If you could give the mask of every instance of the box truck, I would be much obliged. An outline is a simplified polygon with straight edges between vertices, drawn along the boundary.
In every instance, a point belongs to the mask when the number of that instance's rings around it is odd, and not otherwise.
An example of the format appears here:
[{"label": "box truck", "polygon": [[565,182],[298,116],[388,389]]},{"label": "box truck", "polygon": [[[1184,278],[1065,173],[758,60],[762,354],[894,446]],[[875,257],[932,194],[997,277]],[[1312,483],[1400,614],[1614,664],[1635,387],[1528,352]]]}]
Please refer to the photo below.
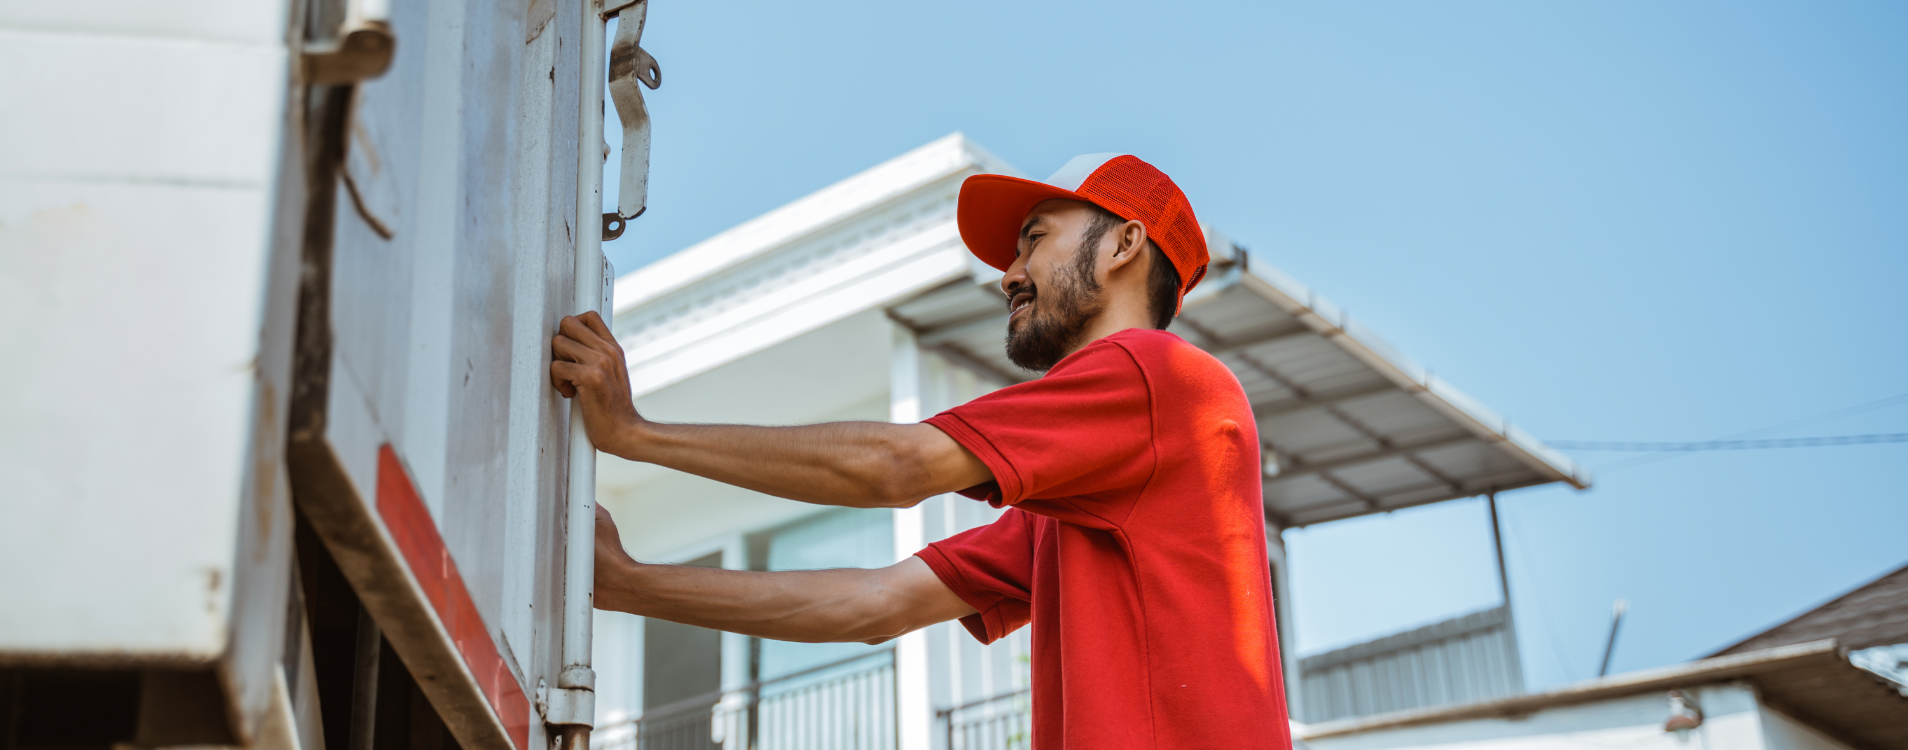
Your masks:
[{"label": "box truck", "polygon": [[[0,1],[0,326],[0,749],[209,745],[316,750],[447,748],[514,750],[587,744],[593,681],[589,656],[594,452],[563,399],[548,385],[549,339],[562,315],[609,307],[601,241],[643,210],[648,136],[640,89],[659,84],[659,67],[640,47],[643,4],[605,0],[112,0],[83,4]],[[626,155],[618,204],[602,211],[606,66]],[[617,40],[606,52],[605,21],[621,16]]]}]

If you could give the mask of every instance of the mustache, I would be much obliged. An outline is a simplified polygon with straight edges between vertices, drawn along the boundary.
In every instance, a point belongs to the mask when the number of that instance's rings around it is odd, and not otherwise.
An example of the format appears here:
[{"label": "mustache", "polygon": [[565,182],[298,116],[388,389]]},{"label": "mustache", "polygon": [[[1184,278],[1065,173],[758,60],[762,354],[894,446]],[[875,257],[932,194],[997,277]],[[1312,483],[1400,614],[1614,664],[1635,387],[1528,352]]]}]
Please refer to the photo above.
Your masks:
[{"label": "mustache", "polygon": [[1006,296],[1003,304],[1011,314],[1016,298],[1024,293],[1033,298],[1038,298],[1037,286],[1030,281],[1012,286],[1006,290]]}]

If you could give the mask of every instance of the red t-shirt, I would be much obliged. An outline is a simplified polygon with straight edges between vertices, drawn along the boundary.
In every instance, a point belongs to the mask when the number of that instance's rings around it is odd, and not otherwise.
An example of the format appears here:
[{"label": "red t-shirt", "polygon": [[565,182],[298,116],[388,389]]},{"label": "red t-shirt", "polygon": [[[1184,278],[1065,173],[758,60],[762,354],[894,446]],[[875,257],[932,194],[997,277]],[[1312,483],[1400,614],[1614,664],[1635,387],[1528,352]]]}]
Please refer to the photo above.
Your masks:
[{"label": "red t-shirt", "polygon": [[1011,508],[993,523],[932,544],[918,554],[955,593],[978,611],[961,621],[981,642],[992,642],[1032,622],[1033,744],[1035,750],[1149,748],[1287,748],[1291,746],[1272,606],[1261,491],[1260,447],[1250,404],[1232,373],[1212,356],[1167,332],[1132,329],[1096,341],[1064,359],[1039,380],[1005,388],[927,419],[986,463],[996,480],[961,493]]}]

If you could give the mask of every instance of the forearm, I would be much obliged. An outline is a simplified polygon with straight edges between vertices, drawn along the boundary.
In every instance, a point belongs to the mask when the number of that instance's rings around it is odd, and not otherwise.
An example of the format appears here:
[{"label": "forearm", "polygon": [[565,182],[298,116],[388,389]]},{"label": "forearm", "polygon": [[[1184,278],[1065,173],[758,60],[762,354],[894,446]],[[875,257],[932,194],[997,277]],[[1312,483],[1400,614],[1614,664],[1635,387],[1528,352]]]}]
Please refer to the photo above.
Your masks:
[{"label": "forearm", "polygon": [[[598,576],[596,607],[691,625],[783,641],[881,643],[927,623],[937,603],[910,601],[921,596],[907,590],[908,573],[919,571],[895,570],[911,563],[925,569],[925,564],[912,559],[893,568],[766,572],[625,563]],[[954,611],[941,620],[960,615]]]},{"label": "forearm", "polygon": [[945,438],[934,427],[870,422],[847,422],[785,427],[673,424],[641,422],[626,429],[612,452],[632,460],[652,463],[771,495],[811,503],[852,507],[892,507],[910,505],[935,493],[964,488],[956,479],[937,477],[935,468],[923,458],[922,439]]},{"label": "forearm", "polygon": [[600,316],[593,312],[565,318],[552,342],[551,382],[563,395],[580,399],[586,431],[595,447],[630,460],[652,463],[768,494],[806,502],[853,507],[904,507],[933,495],[968,488],[993,478],[979,459],[934,427],[870,422],[846,422],[796,427],[658,424],[642,419],[633,406],[625,354]]}]

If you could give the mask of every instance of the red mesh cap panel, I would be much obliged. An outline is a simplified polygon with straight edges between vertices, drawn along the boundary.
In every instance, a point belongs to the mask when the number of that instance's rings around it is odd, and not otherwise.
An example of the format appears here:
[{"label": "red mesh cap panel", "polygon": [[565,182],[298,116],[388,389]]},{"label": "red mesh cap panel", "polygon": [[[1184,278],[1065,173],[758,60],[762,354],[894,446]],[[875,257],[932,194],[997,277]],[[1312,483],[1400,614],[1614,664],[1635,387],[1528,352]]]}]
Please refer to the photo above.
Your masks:
[{"label": "red mesh cap panel", "polygon": [[1180,299],[1202,279],[1209,260],[1209,252],[1194,212],[1181,190],[1167,175],[1136,157],[1128,155],[1109,160],[1084,181],[1077,192],[1124,219],[1139,221],[1146,226],[1149,236],[1173,264],[1181,280]]}]

